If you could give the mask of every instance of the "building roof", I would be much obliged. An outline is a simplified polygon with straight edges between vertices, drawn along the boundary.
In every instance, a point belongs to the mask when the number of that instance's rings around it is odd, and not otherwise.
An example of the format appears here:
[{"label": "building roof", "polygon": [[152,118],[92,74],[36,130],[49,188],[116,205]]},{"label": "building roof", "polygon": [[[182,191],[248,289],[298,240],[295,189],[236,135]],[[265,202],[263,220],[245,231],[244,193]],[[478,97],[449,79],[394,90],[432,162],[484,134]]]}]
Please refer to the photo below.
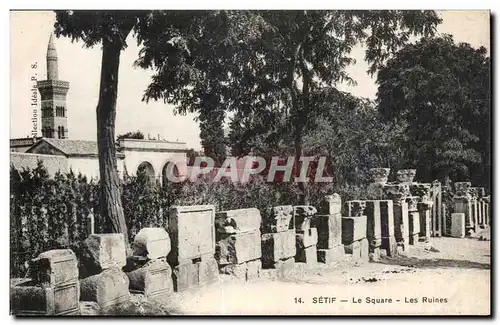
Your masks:
[{"label": "building roof", "polygon": [[[48,144],[66,156],[81,156],[88,157],[92,156],[97,157],[98,155],[98,149],[97,142],[94,141],[82,140],[56,139],[54,138],[43,138],[26,151],[29,153],[36,153],[36,148],[40,146],[44,142]],[[117,158],[124,158],[124,154],[117,152]]]}]

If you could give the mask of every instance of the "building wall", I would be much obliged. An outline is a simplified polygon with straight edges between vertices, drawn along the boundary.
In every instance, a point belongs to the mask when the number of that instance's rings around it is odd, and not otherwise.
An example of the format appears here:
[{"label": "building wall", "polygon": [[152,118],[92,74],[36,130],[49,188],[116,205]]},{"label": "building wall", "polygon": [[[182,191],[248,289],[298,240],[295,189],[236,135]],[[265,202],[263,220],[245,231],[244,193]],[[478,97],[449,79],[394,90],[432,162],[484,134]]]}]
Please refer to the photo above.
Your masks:
[{"label": "building wall", "polygon": [[36,168],[38,161],[41,160],[49,173],[52,177],[58,170],[65,174],[69,170],[68,165],[68,159],[64,156],[52,155],[36,154],[16,152],[10,152],[10,164],[13,165],[16,169],[21,170],[24,168],[29,168],[31,169]]},{"label": "building wall", "polygon": [[[150,163],[153,167],[155,176],[160,177],[162,176],[162,172],[165,165],[170,162],[177,161],[183,162],[186,167],[187,163],[187,156],[185,152],[152,152],[142,151],[124,150],[125,158],[125,164],[128,175],[135,176],[138,168],[141,163],[146,162]],[[181,164],[178,164],[179,172],[183,172],[181,169]]]},{"label": "building wall", "polygon": [[[97,157],[68,157],[68,164],[72,171],[76,173],[76,174],[80,173],[85,176],[89,179],[93,179],[98,180],[99,178],[99,163]],[[123,171],[124,161],[122,158],[117,160],[119,175],[121,179],[123,176]]]}]

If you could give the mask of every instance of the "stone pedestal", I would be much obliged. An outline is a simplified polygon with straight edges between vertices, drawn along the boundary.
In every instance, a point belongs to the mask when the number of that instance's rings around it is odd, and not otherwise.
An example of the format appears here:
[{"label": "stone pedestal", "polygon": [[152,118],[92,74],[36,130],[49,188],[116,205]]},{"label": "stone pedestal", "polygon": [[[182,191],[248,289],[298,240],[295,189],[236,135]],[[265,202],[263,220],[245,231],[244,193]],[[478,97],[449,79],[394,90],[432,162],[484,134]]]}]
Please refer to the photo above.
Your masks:
[{"label": "stone pedestal", "polygon": [[394,209],[392,200],[379,200],[381,220],[381,249],[385,249],[387,256],[395,256],[396,252],[397,243],[395,238],[394,215]]},{"label": "stone pedestal", "polygon": [[317,259],[319,263],[330,264],[338,263],[340,261],[344,259],[344,256],[345,250],[343,245],[340,245],[330,249],[317,249]]},{"label": "stone pedestal", "polygon": [[442,206],[442,187],[440,182],[436,180],[432,183],[431,194],[431,199],[433,202],[431,213],[432,227],[432,235],[436,237],[442,236],[443,223]]},{"label": "stone pedestal", "polygon": [[198,205],[196,206],[175,206],[170,209],[168,230],[171,240],[171,250],[168,256],[168,262],[173,266],[185,263],[188,261],[199,258],[205,255],[214,255],[215,249],[215,207],[212,205]]},{"label": "stone pedestal", "polygon": [[451,236],[453,237],[460,238],[464,238],[466,234],[466,229],[465,225],[466,223],[465,218],[465,214],[463,213],[452,213],[451,216]]},{"label": "stone pedestal", "polygon": [[[384,200],[370,200],[366,202],[366,206],[365,213],[367,217],[367,231],[366,235],[369,243],[369,251],[374,260],[377,260],[380,255],[380,250],[382,247],[382,237],[389,237],[390,232],[394,238],[393,211],[392,201]],[[391,231],[388,227],[392,227]],[[389,217],[389,211],[391,214]]]},{"label": "stone pedestal", "polygon": [[166,299],[173,291],[172,268],[166,261],[171,249],[171,241],[167,232],[162,228],[142,228],[134,238],[132,245],[133,256],[128,257],[126,266],[124,269],[129,281],[129,291],[133,293],[138,293],[142,294],[146,297],[153,297],[157,299]]},{"label": "stone pedestal", "polygon": [[183,263],[173,267],[172,274],[174,291],[179,292],[198,286],[208,285],[217,282],[219,279],[219,271],[217,263],[211,255],[207,255],[196,259],[183,261]]},{"label": "stone pedestal", "polygon": [[[404,183],[400,184],[387,184],[384,188],[384,192],[386,196],[393,201],[394,221],[394,234],[397,242],[403,252],[408,249],[409,241],[409,226],[408,205],[406,201],[406,198],[411,196],[409,183]],[[390,240],[386,240],[385,242],[390,242]]]},{"label": "stone pedestal", "polygon": [[129,291],[133,293],[138,293],[142,294],[146,297],[162,298],[166,297],[173,292],[172,271],[168,263],[163,259],[154,259],[156,260],[151,260],[141,267],[133,271],[126,273],[129,279]]},{"label": "stone pedestal", "polygon": [[221,273],[232,275],[240,279],[246,280],[250,280],[254,279],[260,275],[262,250],[261,243],[261,232],[260,234],[261,216],[259,210],[254,208],[246,209],[231,210],[217,213],[216,218],[216,237],[217,241],[215,253],[215,260],[217,261]]},{"label": "stone pedestal", "polygon": [[342,217],[342,242],[344,245],[348,245],[353,242],[366,238],[367,220],[367,216],[361,216],[357,217]]},{"label": "stone pedestal", "polygon": [[409,184],[413,183],[413,181],[416,175],[416,169],[404,169],[402,170],[398,170],[396,176],[397,182],[401,183],[405,183]]},{"label": "stone pedestal", "polygon": [[473,223],[472,214],[472,206],[470,197],[464,196],[460,197],[455,197],[454,200],[454,212],[457,213],[463,213],[465,216],[465,227],[469,229],[472,229],[474,225]]},{"label": "stone pedestal", "polygon": [[84,241],[78,257],[80,264],[80,276],[85,277],[98,274],[104,270],[110,268],[116,268],[120,269],[126,265],[126,258],[125,243],[123,234],[111,234],[92,234]]},{"label": "stone pedestal", "polygon": [[335,263],[343,259],[344,255],[344,247],[342,244],[342,222],[341,209],[342,205],[341,198],[338,194],[334,194],[325,197],[323,205],[325,207],[322,211],[323,215],[315,215],[311,222],[311,226],[317,229],[318,236],[317,249],[317,261],[320,263],[330,264]]},{"label": "stone pedestal", "polygon": [[47,286],[41,286],[29,279],[12,279],[10,288],[11,312],[17,316],[54,316],[79,315],[79,302],[80,294],[78,280],[77,282],[55,287]]},{"label": "stone pedestal", "polygon": [[345,245],[345,253],[351,255],[352,260],[359,260],[364,262],[368,262],[369,260],[369,244],[367,239],[363,237],[363,239],[356,241],[353,242],[348,245]]},{"label": "stone pedestal", "polygon": [[408,206],[408,221],[409,243],[411,245],[415,245],[419,242],[420,226],[420,217],[417,208],[417,204],[420,199],[421,198],[413,196],[406,199]]},{"label": "stone pedestal", "polygon": [[296,243],[295,230],[293,229],[281,232],[263,234],[261,239],[262,255],[262,263],[263,267],[273,267],[274,264],[281,260],[290,258],[296,256]]},{"label": "stone pedestal", "polygon": [[221,235],[221,239],[217,243],[215,253],[215,258],[220,267],[230,264],[238,264],[261,258],[261,234],[259,230],[256,230],[240,233]]},{"label": "stone pedestal", "polygon": [[272,208],[269,217],[263,220],[263,228],[264,233],[276,233],[294,229],[295,225],[294,215],[293,210],[293,206],[289,205],[284,206],[277,206]]},{"label": "stone pedestal", "polygon": [[96,275],[90,276],[80,280],[81,294],[80,299],[84,301],[92,301],[97,303],[101,308],[105,308],[119,304],[130,300],[129,285],[129,280],[125,273],[117,268],[109,268]]},{"label": "stone pedestal", "polygon": [[30,262],[30,273],[31,279],[15,279],[11,280],[11,310],[14,315],[79,315],[79,309],[80,287],[78,279],[79,275],[78,271],[76,255],[70,249],[59,249],[45,252],[41,254]]},{"label": "stone pedestal", "polygon": [[294,206],[294,213],[296,233],[296,250],[295,261],[297,262],[306,263],[306,267],[314,267],[317,263],[317,250],[318,234],[316,228],[311,228],[311,222],[317,211],[313,206]]},{"label": "stone pedestal", "polygon": [[228,274],[233,276],[241,280],[247,281],[251,281],[256,279],[260,277],[262,266],[261,259],[255,260],[239,264],[231,264],[224,266],[220,268],[220,272],[224,274]]},{"label": "stone pedestal", "polygon": [[429,201],[425,202],[419,202],[417,205],[420,221],[420,241],[427,242],[431,241],[430,240],[431,232],[431,217],[432,201]]},{"label": "stone pedestal", "polygon": [[409,221],[408,204],[402,200],[394,201],[394,214],[395,232],[395,236],[399,246],[401,246],[403,251],[405,251],[408,249],[409,241]]}]

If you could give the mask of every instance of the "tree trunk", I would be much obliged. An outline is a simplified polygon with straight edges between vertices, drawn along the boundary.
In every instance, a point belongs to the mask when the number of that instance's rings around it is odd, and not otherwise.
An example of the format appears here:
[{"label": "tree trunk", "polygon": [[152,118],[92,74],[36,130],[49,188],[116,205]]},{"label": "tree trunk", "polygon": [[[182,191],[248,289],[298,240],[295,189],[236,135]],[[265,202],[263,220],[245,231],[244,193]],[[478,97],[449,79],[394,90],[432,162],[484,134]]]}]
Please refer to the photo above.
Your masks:
[{"label": "tree trunk", "polygon": [[[300,163],[300,158],[302,155],[302,140],[303,126],[300,120],[295,127],[294,143],[295,155],[295,164],[296,176],[300,175],[301,168]],[[309,205],[309,196],[307,184],[303,182],[298,182],[298,187],[300,191],[299,198],[299,204],[305,205]]]},{"label": "tree trunk", "polygon": [[120,192],[120,183],[117,165],[117,156],[115,144],[115,130],[116,108],[119,63],[120,63],[121,46],[118,42],[114,42],[104,39],[103,46],[99,100],[97,108],[97,129],[98,145],[100,180],[100,213],[103,218],[108,221],[111,226],[109,230],[113,233],[123,233],[125,239],[126,247],[128,247],[128,233],[122,206]]}]

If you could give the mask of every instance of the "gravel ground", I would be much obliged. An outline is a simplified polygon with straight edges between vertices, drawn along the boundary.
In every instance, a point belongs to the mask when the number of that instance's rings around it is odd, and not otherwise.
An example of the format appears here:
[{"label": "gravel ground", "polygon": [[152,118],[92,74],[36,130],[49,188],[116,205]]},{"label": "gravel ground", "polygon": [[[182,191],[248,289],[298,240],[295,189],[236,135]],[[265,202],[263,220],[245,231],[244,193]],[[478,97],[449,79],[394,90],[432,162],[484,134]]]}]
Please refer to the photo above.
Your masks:
[{"label": "gravel ground", "polygon": [[[309,269],[297,262],[293,275],[283,280],[273,279],[266,274],[258,280],[250,282],[241,282],[227,275],[220,275],[220,282],[201,288],[196,288],[180,293],[175,293],[164,302],[150,301],[139,295],[134,295],[132,302],[116,310],[100,312],[101,314],[154,315],[374,315],[401,314],[410,315],[488,315],[490,311],[490,252],[489,229],[476,234],[474,238],[432,238],[430,244],[414,246],[407,255],[395,258],[384,258],[376,263],[361,263],[348,260],[329,267],[319,264],[317,268]],[[95,308],[82,304],[82,315],[94,315],[99,312]]]}]

